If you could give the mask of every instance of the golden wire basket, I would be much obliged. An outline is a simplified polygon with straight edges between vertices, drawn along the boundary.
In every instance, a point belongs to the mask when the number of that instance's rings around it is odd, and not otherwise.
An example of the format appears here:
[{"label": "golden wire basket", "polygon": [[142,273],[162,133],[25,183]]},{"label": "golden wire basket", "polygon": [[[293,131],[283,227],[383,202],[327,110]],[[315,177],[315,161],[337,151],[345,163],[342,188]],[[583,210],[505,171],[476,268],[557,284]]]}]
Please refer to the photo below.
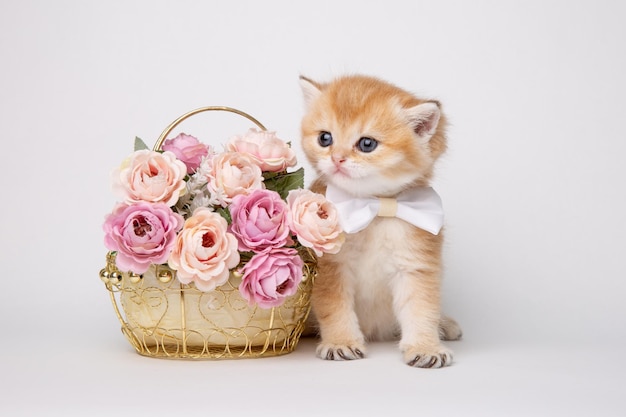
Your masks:
[{"label": "golden wire basket", "polygon": [[[115,312],[121,324],[121,331],[140,355],[162,358],[183,359],[224,359],[277,356],[291,352],[295,349],[302,334],[310,309],[310,294],[317,271],[317,262],[314,254],[307,250],[303,250],[299,253],[304,263],[303,278],[295,295],[288,297],[282,305],[268,309],[249,305],[237,290],[242,278],[232,273],[227,283],[209,292],[202,292],[193,285],[180,283],[176,278],[176,272],[165,265],[151,265],[148,271],[141,275],[120,271],[115,265],[115,253],[109,252],[106,256],[106,264],[99,274],[107,289]],[[159,150],[164,140],[175,127],[187,118],[200,112],[217,110],[235,113],[248,119],[265,131],[264,126],[251,116],[234,108],[209,106],[191,111],[178,118],[165,129],[154,146],[154,150]]]}]

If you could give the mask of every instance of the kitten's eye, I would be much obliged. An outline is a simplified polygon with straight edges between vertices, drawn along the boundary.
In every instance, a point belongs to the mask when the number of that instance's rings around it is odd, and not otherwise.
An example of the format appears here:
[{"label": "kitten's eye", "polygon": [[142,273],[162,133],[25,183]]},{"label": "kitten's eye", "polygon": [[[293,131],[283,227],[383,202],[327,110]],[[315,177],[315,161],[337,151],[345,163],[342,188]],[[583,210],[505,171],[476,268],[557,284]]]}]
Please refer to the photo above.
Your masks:
[{"label": "kitten's eye", "polygon": [[318,141],[319,145],[323,147],[327,147],[331,145],[333,143],[333,139],[331,133],[327,132],[321,132],[319,136],[318,137]]},{"label": "kitten's eye", "polygon": [[374,139],[366,137],[361,137],[357,143],[357,146],[361,152],[367,153],[371,152],[376,149],[378,143],[379,142]]}]

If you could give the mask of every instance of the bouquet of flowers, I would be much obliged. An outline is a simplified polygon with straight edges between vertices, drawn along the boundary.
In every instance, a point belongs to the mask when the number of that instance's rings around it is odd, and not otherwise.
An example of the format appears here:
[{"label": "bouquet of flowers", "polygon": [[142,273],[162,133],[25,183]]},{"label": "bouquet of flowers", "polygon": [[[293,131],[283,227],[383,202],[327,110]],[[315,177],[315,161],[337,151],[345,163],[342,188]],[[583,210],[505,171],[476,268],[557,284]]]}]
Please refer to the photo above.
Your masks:
[{"label": "bouquet of flowers", "polygon": [[303,188],[304,169],[290,171],[297,163],[295,154],[289,144],[277,137],[276,133],[252,128],[243,134],[231,137],[221,151],[202,143],[196,137],[182,133],[171,139],[165,140],[159,150],[150,150],[138,137],[135,142],[135,150],[112,174],[113,190],[120,200],[106,217],[103,225],[105,246],[115,254],[115,262],[118,269],[140,277],[152,265],[168,265],[182,284],[188,284],[203,292],[211,292],[228,281],[231,273],[242,279],[238,290],[247,303],[266,309],[281,305],[288,296],[294,295],[303,276],[303,251],[312,251],[316,256],[338,252],[344,239],[335,208],[324,196]]}]

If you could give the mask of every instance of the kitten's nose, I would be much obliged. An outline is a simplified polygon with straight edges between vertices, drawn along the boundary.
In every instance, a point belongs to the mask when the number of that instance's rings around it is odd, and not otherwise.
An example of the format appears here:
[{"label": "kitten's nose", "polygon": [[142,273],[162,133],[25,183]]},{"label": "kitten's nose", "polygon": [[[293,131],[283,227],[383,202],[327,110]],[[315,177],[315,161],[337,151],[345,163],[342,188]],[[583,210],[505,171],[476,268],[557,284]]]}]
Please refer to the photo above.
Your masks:
[{"label": "kitten's nose", "polygon": [[336,164],[334,165],[342,165],[346,160],[345,156],[333,154],[331,157],[333,162]]}]

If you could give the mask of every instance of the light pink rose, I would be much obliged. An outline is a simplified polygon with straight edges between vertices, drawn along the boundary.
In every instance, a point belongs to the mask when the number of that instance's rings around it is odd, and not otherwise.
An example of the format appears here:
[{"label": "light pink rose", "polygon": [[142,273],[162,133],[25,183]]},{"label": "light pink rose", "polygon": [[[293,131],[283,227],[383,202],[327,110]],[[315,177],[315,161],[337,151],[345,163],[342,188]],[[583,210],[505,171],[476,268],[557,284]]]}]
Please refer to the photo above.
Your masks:
[{"label": "light pink rose", "polygon": [[242,269],[243,275],[239,290],[243,298],[247,300],[250,305],[258,304],[259,307],[267,309],[281,305],[286,298],[296,293],[303,276],[303,262],[295,249],[289,248],[282,248],[255,254],[245,265]]},{"label": "light pink rose", "polygon": [[212,159],[211,164],[210,171],[208,175],[208,188],[211,193],[224,207],[230,203],[235,196],[248,194],[253,190],[263,188],[263,178],[261,170],[250,157],[244,154],[233,152],[224,152],[217,155]]},{"label": "light pink rose", "polygon": [[288,225],[297,236],[298,241],[304,246],[313,249],[317,256],[321,256],[325,253],[335,254],[339,252],[344,241],[345,237],[340,226],[337,212],[335,206],[322,195],[308,190],[299,189],[290,191],[286,200],[289,208]]},{"label": "light pink rose", "polygon": [[202,207],[195,210],[190,218],[185,221],[183,228],[178,235],[168,263],[171,268],[177,271],[177,276],[180,282],[187,284],[194,282],[196,287],[202,291],[210,291],[228,281],[230,270],[239,264],[240,258],[237,248],[237,241],[233,235],[227,232],[227,222],[223,217],[207,208]]},{"label": "light pink rose", "polygon": [[181,194],[185,192],[185,179],[187,169],[184,163],[176,158],[174,154],[168,151],[161,153],[148,150],[140,150],[133,153],[120,167],[113,171],[113,190],[129,204],[142,201],[155,203],[162,202],[171,207],[175,205]]},{"label": "light pink rose", "polygon": [[252,128],[245,135],[232,137],[227,144],[227,149],[231,151],[246,153],[252,156],[259,165],[262,171],[276,172],[280,172],[296,165],[296,155],[289,145],[276,136],[275,132],[262,131]]},{"label": "light pink rose", "polygon": [[276,248],[293,244],[287,222],[287,205],[275,191],[265,190],[254,190],[250,195],[239,195],[234,198],[229,208],[231,213],[232,223],[230,227],[231,232],[235,235],[239,243],[239,250],[261,252],[269,248]]},{"label": "light pink rose", "polygon": [[165,140],[162,146],[163,151],[170,151],[175,154],[177,158],[185,164],[187,168],[187,174],[192,174],[198,169],[203,157],[206,157],[209,153],[209,148],[207,145],[200,143],[196,137],[182,133],[181,132],[179,135],[172,139]]},{"label": "light pink rose", "polygon": [[140,202],[130,205],[120,204],[115,207],[112,213],[107,216],[103,225],[103,229],[105,233],[105,246],[112,251],[117,251],[116,260],[117,267],[123,271],[130,271],[141,274],[148,270],[150,264],[161,264],[166,262],[176,239],[176,232],[182,227],[184,219],[179,214],[172,212],[165,203],[152,203]]}]

